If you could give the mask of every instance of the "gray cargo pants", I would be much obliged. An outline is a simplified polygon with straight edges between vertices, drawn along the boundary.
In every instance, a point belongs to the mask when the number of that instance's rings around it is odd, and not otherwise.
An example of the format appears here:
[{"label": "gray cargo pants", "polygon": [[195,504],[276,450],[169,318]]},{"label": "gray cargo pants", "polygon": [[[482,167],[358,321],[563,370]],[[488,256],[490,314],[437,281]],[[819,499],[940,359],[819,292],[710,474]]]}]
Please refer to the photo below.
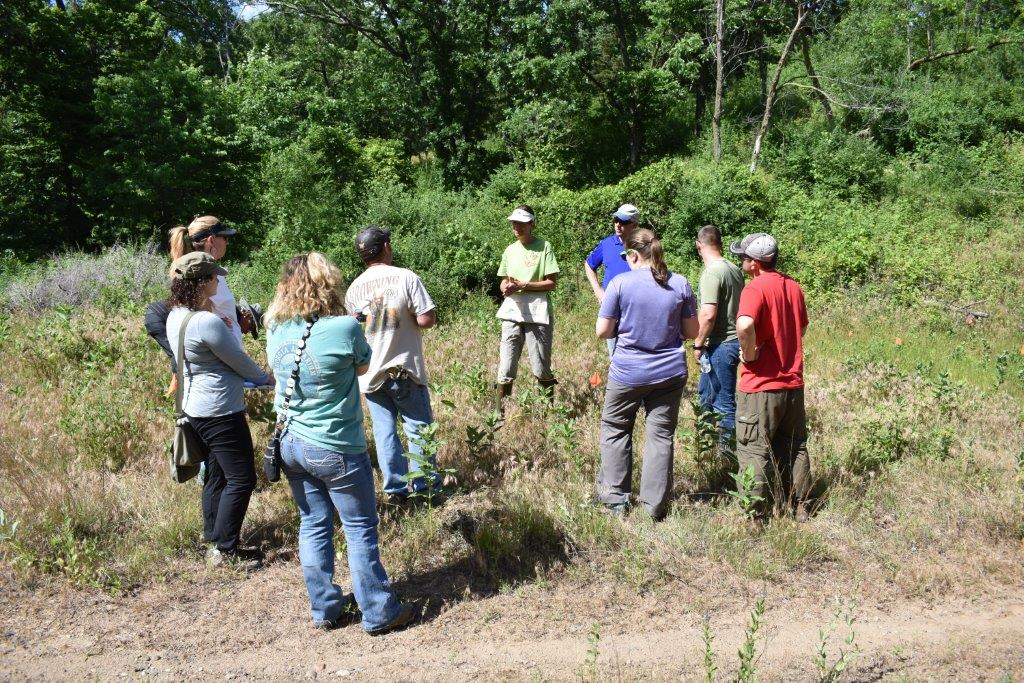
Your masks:
[{"label": "gray cargo pants", "polygon": [[527,323],[502,320],[502,333],[497,383],[504,384],[513,382],[516,376],[524,344],[526,344],[533,374],[538,380],[547,381],[553,379],[551,368],[551,357],[553,337],[553,318],[550,324]]},{"label": "gray cargo pants", "polygon": [[677,424],[681,398],[686,386],[686,376],[681,376],[647,386],[631,387],[608,380],[601,419],[600,438],[601,463],[597,484],[598,499],[605,504],[629,503],[632,487],[632,451],[633,431],[637,413],[642,405],[646,413],[646,434],[644,447],[639,500],[648,514],[657,519],[666,514],[671,490],[674,449],[674,435]]}]

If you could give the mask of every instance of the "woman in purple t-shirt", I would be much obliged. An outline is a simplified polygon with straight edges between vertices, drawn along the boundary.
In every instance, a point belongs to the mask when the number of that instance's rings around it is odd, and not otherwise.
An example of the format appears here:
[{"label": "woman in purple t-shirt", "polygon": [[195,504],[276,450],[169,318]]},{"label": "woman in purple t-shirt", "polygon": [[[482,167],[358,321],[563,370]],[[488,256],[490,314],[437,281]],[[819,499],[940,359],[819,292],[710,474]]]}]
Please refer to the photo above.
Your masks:
[{"label": "woman in purple t-shirt", "polygon": [[665,264],[660,240],[648,228],[634,231],[625,246],[630,272],[620,275],[609,283],[596,325],[597,337],[607,339],[617,335],[618,343],[612,359],[602,415],[600,437],[601,465],[597,483],[597,497],[612,513],[625,514],[630,505],[632,470],[632,434],[637,413],[642,405],[646,413],[646,432],[639,498],[646,512],[657,521],[665,516],[672,484],[673,442],[681,398],[686,386],[687,368],[683,340],[696,338],[698,327],[694,294],[686,278],[669,272]]}]

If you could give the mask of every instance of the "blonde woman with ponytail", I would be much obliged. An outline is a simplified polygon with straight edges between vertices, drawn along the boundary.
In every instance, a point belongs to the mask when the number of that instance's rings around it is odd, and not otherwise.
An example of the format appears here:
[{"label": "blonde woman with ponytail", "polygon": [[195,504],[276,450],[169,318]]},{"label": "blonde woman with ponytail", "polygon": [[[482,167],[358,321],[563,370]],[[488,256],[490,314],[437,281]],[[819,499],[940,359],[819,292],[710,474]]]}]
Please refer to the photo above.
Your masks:
[{"label": "blonde woman with ponytail", "polygon": [[[210,255],[213,259],[220,261],[225,255],[230,237],[238,232],[224,224],[215,216],[205,215],[196,217],[188,226],[176,226],[169,231],[169,248],[172,261],[190,252],[201,251]],[[225,278],[222,274],[218,279],[218,291],[211,299],[213,310],[225,323],[240,343],[243,333],[250,331],[254,324],[251,313],[245,307],[239,311],[236,300],[227,283]]]},{"label": "blonde woman with ponytail", "polygon": [[596,324],[596,335],[603,339],[617,338],[617,346],[612,358],[602,414],[600,434],[601,465],[597,483],[598,499],[614,514],[625,514],[630,507],[632,471],[632,435],[637,413],[642,406],[646,414],[646,430],[639,500],[648,515],[659,521],[667,513],[672,485],[673,443],[680,403],[687,382],[687,364],[682,341],[694,338],[698,331],[695,296],[686,278],[670,272],[665,264],[661,242],[650,229],[638,229],[626,240],[626,258],[630,271],[617,276],[607,287]]},{"label": "blonde woman with ponytail", "polygon": [[[329,631],[350,621],[358,605],[364,629],[374,635],[409,625],[418,614],[414,603],[399,604],[380,559],[374,481],[364,432],[358,377],[368,370],[371,351],[359,321],[346,314],[339,270],[321,253],[313,252],[292,257],[284,266],[274,299],[267,310],[267,353],[278,384],[275,405],[280,417],[299,348],[299,372],[284,418],[280,443],[282,466],[300,514],[299,553],[315,627]],[[333,582],[335,550],[333,541],[335,509],[342,521],[353,593],[347,595]]]}]

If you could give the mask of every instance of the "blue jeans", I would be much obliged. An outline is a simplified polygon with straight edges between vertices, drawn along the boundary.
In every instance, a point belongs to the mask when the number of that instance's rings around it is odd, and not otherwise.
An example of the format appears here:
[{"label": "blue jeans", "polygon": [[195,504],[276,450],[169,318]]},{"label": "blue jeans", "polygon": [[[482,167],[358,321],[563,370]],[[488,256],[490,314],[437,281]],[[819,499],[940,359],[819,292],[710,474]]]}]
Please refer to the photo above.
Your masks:
[{"label": "blue jeans", "polygon": [[320,448],[286,431],[280,440],[283,467],[300,513],[299,554],[311,606],[313,623],[331,622],[340,616],[344,605],[343,592],[333,581],[335,551],[333,541],[335,508],[340,516],[345,537],[353,594],[362,613],[362,626],[367,632],[385,626],[398,614],[399,605],[380,560],[373,477],[368,453],[346,454]]},{"label": "blue jeans", "polygon": [[[385,494],[407,495],[410,491],[410,483],[404,478],[410,471],[415,472],[421,469],[419,465],[408,458],[397,433],[397,424],[400,417],[407,439],[409,453],[420,456],[423,449],[414,442],[421,429],[433,422],[428,388],[409,378],[395,379],[388,377],[378,390],[365,394],[372,424],[378,463],[382,472]],[[419,493],[427,489],[427,477],[414,479],[412,486]],[[440,477],[436,474],[431,485],[439,487]]]},{"label": "blue jeans", "polygon": [[739,340],[729,340],[712,347],[708,347],[705,352],[708,357],[711,371],[701,372],[698,384],[698,393],[701,406],[706,410],[713,410],[718,418],[720,452],[732,453],[731,443],[735,430],[737,368],[739,363]]}]

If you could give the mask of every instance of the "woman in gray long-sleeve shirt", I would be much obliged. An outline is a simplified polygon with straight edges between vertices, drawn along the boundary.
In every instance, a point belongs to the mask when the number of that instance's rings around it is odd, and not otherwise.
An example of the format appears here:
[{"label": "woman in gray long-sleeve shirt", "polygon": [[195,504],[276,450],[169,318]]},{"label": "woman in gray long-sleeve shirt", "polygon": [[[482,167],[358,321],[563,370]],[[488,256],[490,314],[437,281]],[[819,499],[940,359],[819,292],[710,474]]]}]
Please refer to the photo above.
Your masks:
[{"label": "woman in gray long-sleeve shirt", "polygon": [[[219,317],[211,311],[210,298],[217,292],[218,276],[226,272],[205,252],[192,252],[175,260],[172,269],[174,274],[168,305],[172,308],[167,320],[167,336],[176,361],[180,366],[183,359],[178,357],[179,337],[184,333],[183,394],[182,409],[208,449],[203,496],[204,538],[209,545],[206,562],[216,565],[227,559],[249,559],[252,553],[239,549],[240,530],[256,480],[253,445],[245,413],[243,382],[248,380],[258,384],[270,384],[271,377],[245,353],[236,337]],[[182,332],[183,324],[191,311],[195,312]]]}]

